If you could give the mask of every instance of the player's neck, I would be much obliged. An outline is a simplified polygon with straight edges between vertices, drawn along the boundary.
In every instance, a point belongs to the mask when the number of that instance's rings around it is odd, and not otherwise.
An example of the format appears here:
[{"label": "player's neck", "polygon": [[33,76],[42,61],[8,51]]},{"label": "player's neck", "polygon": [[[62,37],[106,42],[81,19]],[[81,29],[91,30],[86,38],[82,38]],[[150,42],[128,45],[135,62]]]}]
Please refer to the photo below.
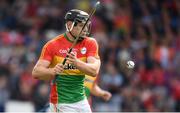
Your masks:
[{"label": "player's neck", "polygon": [[75,40],[73,36],[68,32],[66,32],[66,36],[68,36],[66,38],[71,42],[73,42]]}]

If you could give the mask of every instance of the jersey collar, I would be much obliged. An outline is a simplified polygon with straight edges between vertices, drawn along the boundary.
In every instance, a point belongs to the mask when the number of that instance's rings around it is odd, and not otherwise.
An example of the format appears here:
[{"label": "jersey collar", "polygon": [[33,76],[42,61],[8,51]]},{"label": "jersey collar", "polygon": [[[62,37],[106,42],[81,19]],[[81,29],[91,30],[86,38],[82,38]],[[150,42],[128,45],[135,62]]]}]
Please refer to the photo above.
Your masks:
[{"label": "jersey collar", "polygon": [[64,33],[64,37],[70,42],[73,43],[72,39],[71,41],[70,38],[66,35],[68,34]]}]

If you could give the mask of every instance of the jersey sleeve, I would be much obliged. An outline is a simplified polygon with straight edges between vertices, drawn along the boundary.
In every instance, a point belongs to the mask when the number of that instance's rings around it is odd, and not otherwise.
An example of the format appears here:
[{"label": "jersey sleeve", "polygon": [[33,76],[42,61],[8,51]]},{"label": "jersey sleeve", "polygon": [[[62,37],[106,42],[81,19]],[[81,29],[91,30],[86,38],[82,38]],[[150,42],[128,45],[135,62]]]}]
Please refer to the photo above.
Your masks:
[{"label": "jersey sleeve", "polygon": [[99,59],[99,55],[98,52],[99,50],[97,41],[94,39],[90,39],[88,40],[87,51],[87,57],[91,56],[95,57]]},{"label": "jersey sleeve", "polygon": [[40,58],[39,59],[47,60],[51,62],[53,57],[53,51],[52,50],[54,49],[51,49],[51,45],[48,43],[46,44],[45,44],[41,52]]}]

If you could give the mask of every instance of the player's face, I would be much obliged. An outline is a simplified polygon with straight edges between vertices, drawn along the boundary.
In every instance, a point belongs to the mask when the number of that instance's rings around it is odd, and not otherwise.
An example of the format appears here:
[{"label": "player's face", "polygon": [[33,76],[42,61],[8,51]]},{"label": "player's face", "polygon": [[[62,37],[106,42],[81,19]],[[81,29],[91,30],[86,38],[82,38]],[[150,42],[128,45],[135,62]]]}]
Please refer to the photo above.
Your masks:
[{"label": "player's face", "polygon": [[88,34],[87,35],[89,28],[90,22],[85,26],[82,32],[81,31],[85,23],[86,22],[81,22],[83,23],[79,23],[75,26],[73,28],[71,32],[76,36],[78,36],[80,32],[81,32],[80,36],[83,37],[87,36]]}]

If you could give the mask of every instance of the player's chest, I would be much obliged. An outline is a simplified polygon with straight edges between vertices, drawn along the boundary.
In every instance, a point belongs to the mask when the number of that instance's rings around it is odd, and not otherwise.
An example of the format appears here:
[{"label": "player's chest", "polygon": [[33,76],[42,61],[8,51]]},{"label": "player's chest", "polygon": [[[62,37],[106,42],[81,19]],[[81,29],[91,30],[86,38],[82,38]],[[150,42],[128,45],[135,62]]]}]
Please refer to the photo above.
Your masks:
[{"label": "player's chest", "polygon": [[[72,50],[72,52],[76,54],[77,58],[87,57],[86,56],[88,51],[86,46],[84,45],[76,45]],[[71,46],[69,45],[63,45],[61,46],[57,48],[56,47],[56,52],[54,54],[56,55],[54,56],[65,57],[70,49]]]}]

